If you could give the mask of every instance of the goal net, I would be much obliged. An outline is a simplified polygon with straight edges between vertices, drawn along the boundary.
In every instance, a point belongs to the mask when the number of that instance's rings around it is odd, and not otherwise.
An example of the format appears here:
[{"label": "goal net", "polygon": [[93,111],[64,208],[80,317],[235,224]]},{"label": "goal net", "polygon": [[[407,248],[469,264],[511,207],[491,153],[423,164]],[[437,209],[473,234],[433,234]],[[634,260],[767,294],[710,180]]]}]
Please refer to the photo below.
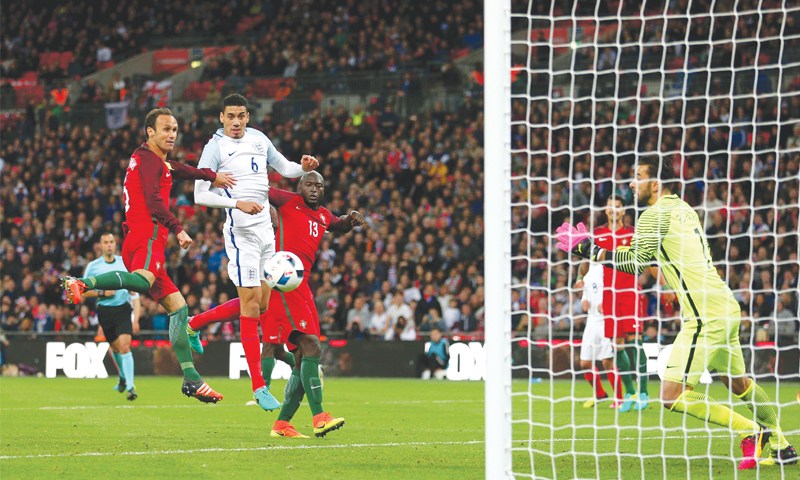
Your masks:
[{"label": "goal net", "polygon": [[[800,467],[757,463],[751,471],[740,470],[742,437],[728,428],[665,409],[659,400],[660,376],[683,322],[680,304],[649,267],[635,279],[626,301],[635,313],[634,329],[641,324],[641,341],[621,334],[624,344],[611,352],[611,383],[600,353],[582,364],[580,355],[595,319],[587,316],[581,266],[585,262],[556,248],[555,231],[562,223],[585,224],[590,233],[606,224],[616,232],[616,218],[633,229],[645,208],[639,207],[630,185],[639,159],[657,154],[681,182],[677,193],[698,215],[710,262],[742,308],[738,337],[746,372],[764,392],[789,443],[800,442],[798,319],[798,198],[800,162],[800,3],[786,0],[507,0],[485,4],[486,216],[487,478],[797,478]],[[759,420],[742,399],[725,388],[719,373],[705,372],[694,390],[752,421]],[[627,394],[633,385],[627,409],[615,401],[617,391]],[[606,308],[599,322],[613,315]],[[766,447],[762,460],[775,448]]]}]

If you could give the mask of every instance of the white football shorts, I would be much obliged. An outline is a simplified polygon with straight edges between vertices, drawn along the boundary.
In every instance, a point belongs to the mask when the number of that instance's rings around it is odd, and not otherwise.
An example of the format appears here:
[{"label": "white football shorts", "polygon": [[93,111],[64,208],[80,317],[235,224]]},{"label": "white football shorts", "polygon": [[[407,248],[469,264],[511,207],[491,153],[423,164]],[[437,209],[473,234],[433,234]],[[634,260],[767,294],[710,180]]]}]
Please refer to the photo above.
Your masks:
[{"label": "white football shorts", "polygon": [[227,226],[223,228],[226,251],[229,260],[228,265],[228,274],[233,283],[239,287],[256,287],[261,285],[261,281],[265,281],[264,268],[267,260],[276,253],[276,248],[274,231],[271,225],[255,225],[242,228],[231,227]]},{"label": "white football shorts", "polygon": [[580,355],[580,360],[585,361],[598,361],[609,358],[613,358],[613,347],[610,339],[605,337],[604,322],[602,321],[588,322],[583,333]]}]

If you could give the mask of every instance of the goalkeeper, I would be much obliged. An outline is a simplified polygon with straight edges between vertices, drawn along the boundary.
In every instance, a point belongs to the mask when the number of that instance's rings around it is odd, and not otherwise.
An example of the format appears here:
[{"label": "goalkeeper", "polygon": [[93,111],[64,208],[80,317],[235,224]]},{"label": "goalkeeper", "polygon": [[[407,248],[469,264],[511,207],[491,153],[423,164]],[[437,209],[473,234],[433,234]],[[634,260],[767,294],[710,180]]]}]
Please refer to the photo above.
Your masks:
[{"label": "goalkeeper", "polygon": [[[769,443],[771,452],[763,464],[797,463],[797,454],[781,432],[776,414],[765,391],[747,376],[738,335],[741,313],[740,308],[728,286],[722,281],[712,263],[709,248],[696,212],[673,192],[676,188],[671,163],[663,165],[660,157],[652,156],[640,160],[630,186],[641,205],[650,207],[640,215],[630,247],[621,246],[612,252],[595,245],[583,224],[579,224],[577,229],[566,223],[556,230],[559,248],[580,257],[603,263],[622,272],[638,275],[656,259],[667,281],[678,297],[684,318],[664,373],[661,394],[664,407],[721,426],[728,427],[744,436],[741,445],[745,458],[739,465],[740,469],[754,468],[765,446]],[[726,387],[746,404],[755,415],[758,424],[694,390],[705,369],[717,369]]]}]

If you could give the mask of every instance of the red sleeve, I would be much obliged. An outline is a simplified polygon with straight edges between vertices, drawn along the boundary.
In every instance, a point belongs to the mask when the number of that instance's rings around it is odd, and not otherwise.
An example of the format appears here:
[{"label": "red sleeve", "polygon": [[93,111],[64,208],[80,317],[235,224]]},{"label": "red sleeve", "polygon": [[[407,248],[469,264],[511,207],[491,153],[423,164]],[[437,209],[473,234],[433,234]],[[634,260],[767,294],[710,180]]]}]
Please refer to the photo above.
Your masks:
[{"label": "red sleeve", "polygon": [[282,207],[296,196],[299,196],[299,194],[286,191],[281,189],[275,188],[270,188],[269,193],[269,203],[278,208]]},{"label": "red sleeve", "polygon": [[140,155],[140,164],[138,169],[143,189],[145,203],[148,209],[158,222],[176,235],[184,230],[179,222],[169,210],[160,194],[160,185],[163,163],[155,154],[149,155],[144,153]]},{"label": "red sleeve", "polygon": [[348,222],[343,221],[340,217],[336,217],[329,211],[323,207],[322,207],[327,214],[331,216],[331,222],[327,229],[327,231],[338,233],[345,233],[349,232],[353,229],[352,225]]},{"label": "red sleeve", "polygon": [[206,168],[200,169],[174,161],[168,161],[171,167],[173,178],[179,180],[204,180],[213,183],[216,179],[216,173],[210,169]]}]

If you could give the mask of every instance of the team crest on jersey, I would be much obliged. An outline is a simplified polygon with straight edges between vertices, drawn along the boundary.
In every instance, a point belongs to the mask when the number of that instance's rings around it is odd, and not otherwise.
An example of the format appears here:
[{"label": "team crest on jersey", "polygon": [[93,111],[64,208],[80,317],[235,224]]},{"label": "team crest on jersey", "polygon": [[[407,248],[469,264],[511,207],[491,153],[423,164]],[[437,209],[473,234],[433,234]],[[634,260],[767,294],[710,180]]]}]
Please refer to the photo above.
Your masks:
[{"label": "team crest on jersey", "polygon": [[252,269],[248,269],[247,275],[249,280],[255,280],[256,278],[256,271]]},{"label": "team crest on jersey", "polygon": [[304,329],[306,328],[307,324],[306,320],[301,320],[299,323],[300,327]]},{"label": "team crest on jersey", "polygon": [[256,143],[255,146],[256,149],[259,154],[264,155],[265,155],[265,151],[263,145],[259,144],[261,143]]}]

